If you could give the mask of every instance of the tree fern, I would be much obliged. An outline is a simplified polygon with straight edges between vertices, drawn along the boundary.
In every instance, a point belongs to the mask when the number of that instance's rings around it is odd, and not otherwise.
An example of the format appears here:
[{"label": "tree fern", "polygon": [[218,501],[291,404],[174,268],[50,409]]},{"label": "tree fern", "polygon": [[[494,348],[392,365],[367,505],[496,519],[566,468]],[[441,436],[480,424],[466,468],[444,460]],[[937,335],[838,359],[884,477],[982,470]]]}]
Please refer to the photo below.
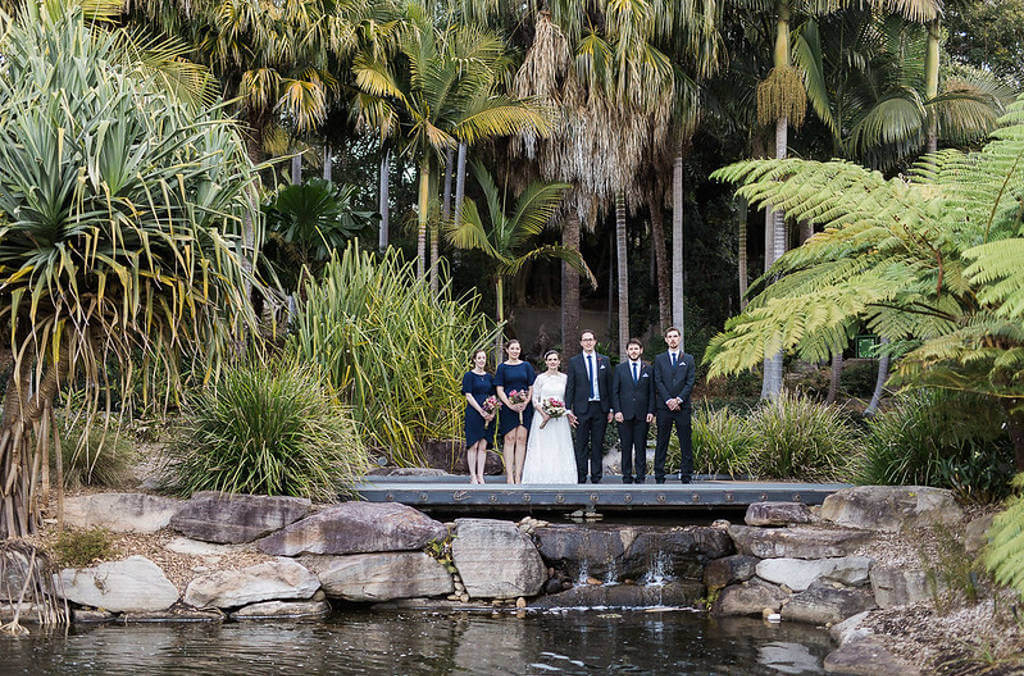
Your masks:
[{"label": "tree fern", "polygon": [[[1024,599],[1024,494],[1011,499],[1006,509],[995,516],[988,532],[989,543],[983,552],[982,560],[997,582],[1015,589]],[[1017,475],[1013,481],[1014,488],[1024,491],[1024,473]]]}]

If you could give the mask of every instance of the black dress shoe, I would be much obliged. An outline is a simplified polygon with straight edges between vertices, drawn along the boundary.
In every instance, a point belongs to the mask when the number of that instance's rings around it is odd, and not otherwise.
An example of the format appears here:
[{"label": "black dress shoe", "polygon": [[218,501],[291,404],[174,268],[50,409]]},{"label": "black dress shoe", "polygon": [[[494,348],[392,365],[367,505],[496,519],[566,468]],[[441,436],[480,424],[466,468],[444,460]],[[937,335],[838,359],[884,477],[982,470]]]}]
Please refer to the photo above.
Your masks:
[{"label": "black dress shoe", "polygon": [[663,478],[656,478],[655,480],[656,484],[664,484],[665,482],[665,478],[661,477]]},{"label": "black dress shoe", "polygon": [[601,478],[603,478],[599,476],[597,477],[592,477],[591,479],[591,483],[594,484],[600,484],[601,482]]},{"label": "black dress shoe", "polygon": [[630,484],[634,483],[633,479],[631,477],[625,476],[624,476],[622,480],[623,485],[624,484]]},{"label": "black dress shoe", "polygon": [[637,477],[634,481],[634,483],[639,484],[645,484],[646,478],[647,477],[641,476]]},{"label": "black dress shoe", "polygon": [[688,475],[681,475],[680,478],[680,482],[683,484],[687,484],[691,483],[691,477]]}]

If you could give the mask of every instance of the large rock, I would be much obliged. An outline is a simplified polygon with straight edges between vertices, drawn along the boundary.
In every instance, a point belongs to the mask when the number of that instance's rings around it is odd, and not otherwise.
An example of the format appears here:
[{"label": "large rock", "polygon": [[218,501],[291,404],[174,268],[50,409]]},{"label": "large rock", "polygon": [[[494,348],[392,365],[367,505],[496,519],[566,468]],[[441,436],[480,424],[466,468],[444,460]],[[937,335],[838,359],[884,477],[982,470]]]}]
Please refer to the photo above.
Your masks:
[{"label": "large rock", "polygon": [[739,553],[764,559],[773,558],[791,558],[812,559],[847,556],[853,553],[859,546],[870,538],[871,534],[866,531],[837,530],[807,527],[799,527],[779,529],[731,525],[728,530]]},{"label": "large rock", "polygon": [[280,619],[296,620],[321,618],[330,613],[330,605],[325,601],[312,601],[267,601],[246,606],[232,613],[230,617],[236,621]]},{"label": "large rock", "polygon": [[454,590],[451,576],[442,564],[423,552],[389,552],[385,553],[359,554],[344,556],[306,556],[300,561],[318,576],[328,597],[361,602],[376,602],[402,598],[440,596],[451,594]]},{"label": "large rock", "polygon": [[102,563],[92,568],[62,570],[60,576],[64,598],[77,604],[96,607],[115,612],[147,612],[164,610],[176,602],[179,596],[178,591],[155,563],[142,556],[132,556],[119,561]]},{"label": "large rock", "polygon": [[781,612],[783,620],[803,622],[820,625],[837,623],[866,610],[876,607],[873,596],[867,588],[857,589],[840,586],[837,588],[820,581],[810,586],[807,590],[796,594],[783,607]]},{"label": "large rock", "polygon": [[793,524],[806,524],[811,523],[815,520],[808,507],[802,503],[790,502],[760,502],[750,504],[746,512],[744,521],[749,526],[785,526]]},{"label": "large rock", "polygon": [[914,604],[928,600],[932,597],[926,574],[921,569],[881,565],[876,565],[871,570],[870,579],[873,592],[878,606],[883,609]]},{"label": "large rock", "polygon": [[825,498],[819,516],[842,526],[890,532],[912,531],[917,528],[956,523],[962,519],[963,513],[949,490],[920,486],[858,486],[841,490]]},{"label": "large rock", "polygon": [[116,532],[154,533],[168,526],[172,518],[183,505],[182,501],[170,498],[139,493],[101,493],[71,497],[65,500],[64,512],[65,524],[80,528],[92,528],[99,527]]},{"label": "large rock", "polygon": [[444,525],[413,508],[397,503],[348,502],[331,507],[298,522],[260,541],[259,548],[270,555],[295,556],[306,554],[344,554],[412,550],[423,549],[429,542],[447,538],[447,530]]},{"label": "large rock", "polygon": [[245,545],[237,544],[219,544],[200,541],[182,537],[176,537],[164,545],[165,549],[176,553],[199,557],[216,561],[225,556],[233,555],[245,549]]},{"label": "large rock", "polygon": [[220,571],[193,579],[187,587],[184,600],[187,604],[199,608],[215,607],[220,608],[232,608],[269,600],[310,599],[321,586],[317,577],[306,568],[292,560],[283,558],[237,570]]},{"label": "large rock", "polygon": [[762,615],[763,610],[767,608],[777,612],[784,602],[790,597],[789,593],[777,586],[755,578],[743,583],[729,586],[722,590],[712,607],[712,614],[718,616]]},{"label": "large rock", "polygon": [[754,576],[759,559],[753,557],[741,555],[733,555],[710,561],[704,569],[704,583],[710,589],[720,589],[734,583],[746,581]]},{"label": "large rock", "polygon": [[499,520],[462,518],[456,520],[456,535],[452,544],[452,557],[468,593],[471,597],[502,598],[512,598],[537,595],[547,577],[547,570],[541,557],[531,540],[513,523]]},{"label": "large rock", "polygon": [[827,673],[835,673],[852,676],[877,676],[881,674],[889,676],[916,676],[922,672],[916,667],[905,663],[888,651],[877,637],[865,636],[842,644],[838,649],[827,655],[824,661],[824,668]]},{"label": "large rock", "polygon": [[975,518],[966,525],[964,536],[964,543],[965,553],[969,555],[976,555],[989,542],[988,531],[993,522],[994,514],[989,514]]},{"label": "large rock", "polygon": [[220,493],[207,491],[194,494],[171,520],[171,527],[192,539],[215,543],[241,543],[250,542],[285,527],[308,514],[311,504],[308,499],[279,496],[264,496]]},{"label": "large rock", "polygon": [[869,628],[862,626],[864,622],[870,614],[870,611],[864,611],[846,619],[839,623],[835,624],[829,628],[829,634],[840,646],[851,640],[857,639],[874,634]]},{"label": "large rock", "polygon": [[559,593],[539,597],[530,603],[530,607],[538,608],[621,607],[630,608],[664,606],[691,606],[697,603],[703,595],[704,587],[698,583],[682,581],[676,581],[661,585],[581,585]]},{"label": "large rock", "polygon": [[757,575],[766,581],[785,586],[796,591],[805,590],[814,582],[823,577],[834,579],[853,585],[863,584],[867,582],[872,559],[865,557],[840,557],[838,558],[816,559],[811,560],[787,558],[769,559],[761,561],[757,564],[756,571]]},{"label": "large rock", "polygon": [[12,549],[6,552],[0,553],[0,601],[18,599],[24,586],[29,568],[29,558],[19,551]]}]

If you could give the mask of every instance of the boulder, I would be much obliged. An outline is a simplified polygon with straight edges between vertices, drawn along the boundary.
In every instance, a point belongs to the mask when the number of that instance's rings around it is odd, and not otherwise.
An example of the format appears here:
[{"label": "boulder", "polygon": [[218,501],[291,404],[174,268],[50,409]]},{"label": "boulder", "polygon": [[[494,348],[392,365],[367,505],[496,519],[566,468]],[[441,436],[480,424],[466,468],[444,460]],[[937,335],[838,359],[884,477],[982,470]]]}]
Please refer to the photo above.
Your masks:
[{"label": "boulder", "polygon": [[100,527],[115,532],[154,533],[168,526],[172,518],[184,503],[180,500],[141,493],[100,493],[66,498],[64,505],[64,518],[67,525],[80,528],[91,528]]},{"label": "boulder", "polygon": [[166,623],[223,622],[225,618],[224,614],[218,610],[200,610],[180,607],[159,611],[140,613],[126,613],[116,618],[118,622],[126,624],[159,623]]},{"label": "boulder", "polygon": [[759,502],[750,504],[746,512],[744,521],[749,526],[786,526],[792,524],[807,524],[815,521],[808,507],[802,503],[792,502]]},{"label": "boulder", "polygon": [[853,553],[861,544],[872,537],[869,531],[838,530],[808,527],[799,527],[779,529],[731,525],[727,531],[734,542],[738,553],[764,559],[775,558],[791,558],[812,559],[847,556]]},{"label": "boulder", "polygon": [[733,555],[709,561],[704,570],[704,583],[710,589],[720,589],[734,583],[746,581],[754,576],[759,559],[743,555]]},{"label": "boulder", "polygon": [[445,539],[448,533],[444,525],[413,508],[397,503],[346,502],[321,511],[259,541],[259,548],[268,555],[295,556],[306,554],[340,554],[416,550],[424,548],[428,543]]},{"label": "boulder", "polygon": [[303,566],[290,559],[281,558],[239,570],[220,571],[196,578],[187,586],[184,601],[195,608],[232,608],[269,600],[308,599],[314,595],[320,587],[319,579]]},{"label": "boulder", "polygon": [[311,504],[308,499],[291,497],[231,494],[207,491],[194,494],[171,520],[171,527],[192,539],[216,543],[241,543],[250,542],[285,527],[308,514]]},{"label": "boulder", "polygon": [[546,563],[564,570],[570,577],[577,578],[581,573],[604,577],[611,568],[627,576],[633,573],[620,570],[623,556],[636,537],[638,529],[634,527],[626,527],[609,529],[572,525],[553,525],[534,529],[534,533],[538,541],[537,548]]},{"label": "boulder", "polygon": [[19,551],[13,548],[1,554],[0,563],[0,601],[11,600],[17,600],[25,583],[29,565],[29,558]]},{"label": "boulder", "polygon": [[870,579],[873,592],[878,606],[883,609],[914,604],[929,600],[932,596],[925,571],[919,569],[882,565],[874,565],[871,571]]},{"label": "boulder", "polygon": [[837,588],[818,580],[806,590],[796,594],[781,608],[782,620],[795,621],[821,625],[830,623],[835,624],[861,612],[875,608],[876,604],[870,591],[866,588],[858,589],[839,586]]},{"label": "boulder", "polygon": [[300,562],[317,575],[328,597],[361,602],[373,601],[377,602],[402,598],[440,596],[450,594],[455,590],[451,576],[442,564],[423,552],[385,552],[387,553],[358,554],[343,556],[305,556]]},{"label": "boulder", "polygon": [[232,613],[229,617],[237,621],[278,619],[298,620],[322,618],[330,613],[330,605],[325,601],[314,601],[267,601],[246,606]]},{"label": "boulder", "polygon": [[104,610],[100,610],[79,608],[71,609],[71,622],[78,624],[99,624],[112,621],[116,618],[115,614]]},{"label": "boulder", "polygon": [[993,520],[994,514],[989,514],[974,519],[968,523],[965,529],[964,540],[965,553],[969,555],[976,555],[989,542],[987,533],[992,524]]},{"label": "boulder", "polygon": [[837,558],[817,559],[810,560],[787,558],[767,559],[759,562],[756,567],[756,574],[766,581],[785,586],[795,591],[805,590],[814,582],[823,577],[838,580],[848,584],[862,584],[867,582],[872,559],[865,557],[841,557]]},{"label": "boulder", "polygon": [[194,540],[184,537],[177,537],[165,544],[164,548],[173,552],[190,556],[202,557],[205,559],[210,558],[218,560],[224,556],[235,554],[245,549],[245,545],[233,544],[218,544]]},{"label": "boulder", "polygon": [[821,517],[842,526],[871,530],[891,532],[911,531],[918,528],[957,523],[962,519],[963,513],[949,490],[919,486],[858,486],[841,490],[825,498],[820,511]]},{"label": "boulder", "polygon": [[92,568],[75,569],[69,568],[61,571],[60,576],[64,598],[79,605],[90,606],[114,612],[147,612],[165,610],[179,599],[178,591],[155,563],[143,556],[132,556],[122,560],[102,563]]},{"label": "boulder", "polygon": [[452,544],[452,558],[470,597],[503,598],[513,598],[536,595],[547,578],[547,570],[541,557],[533,543],[514,523],[500,520],[463,518],[456,520],[456,535]]},{"label": "boulder", "polygon": [[880,674],[895,676],[916,676],[922,672],[916,667],[905,663],[888,651],[877,637],[866,636],[843,643],[838,649],[827,655],[824,661],[824,668],[827,673],[835,673],[853,676],[876,676]]},{"label": "boulder", "polygon": [[869,615],[871,611],[864,611],[846,619],[839,623],[833,625],[829,630],[830,636],[835,640],[837,644],[842,645],[848,641],[872,635],[872,630],[862,626],[864,621]]},{"label": "boulder", "polygon": [[680,606],[687,607],[695,605],[703,595],[704,589],[700,583],[676,581],[661,585],[581,585],[559,593],[539,597],[530,603],[530,608],[561,608],[618,607],[631,608],[665,606]]},{"label": "boulder", "polygon": [[784,602],[790,597],[789,593],[777,586],[755,578],[746,582],[729,586],[722,590],[712,607],[712,614],[718,616],[762,615],[763,610],[767,608],[776,613]]}]

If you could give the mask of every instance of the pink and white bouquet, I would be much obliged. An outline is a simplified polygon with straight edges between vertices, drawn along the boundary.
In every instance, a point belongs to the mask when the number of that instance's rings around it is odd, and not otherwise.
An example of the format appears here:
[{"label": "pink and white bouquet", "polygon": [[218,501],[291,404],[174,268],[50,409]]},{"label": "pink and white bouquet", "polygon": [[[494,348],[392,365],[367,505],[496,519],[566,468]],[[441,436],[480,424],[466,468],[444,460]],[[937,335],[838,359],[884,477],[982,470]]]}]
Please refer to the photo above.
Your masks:
[{"label": "pink and white bouquet", "polygon": [[[512,390],[505,394],[510,403],[513,405],[528,402],[528,391],[524,390]],[[522,411],[518,411],[519,419],[519,423],[523,425],[523,418]]]},{"label": "pink and white bouquet", "polygon": [[490,414],[494,413],[500,406],[500,402],[496,396],[492,395],[484,400],[481,404],[481,408],[485,413]]},{"label": "pink and white bouquet", "polygon": [[[556,418],[564,416],[566,412],[566,407],[564,402],[555,397],[547,397],[542,400],[541,405],[542,411],[551,418]],[[549,420],[545,419],[538,428],[543,428]]]}]

